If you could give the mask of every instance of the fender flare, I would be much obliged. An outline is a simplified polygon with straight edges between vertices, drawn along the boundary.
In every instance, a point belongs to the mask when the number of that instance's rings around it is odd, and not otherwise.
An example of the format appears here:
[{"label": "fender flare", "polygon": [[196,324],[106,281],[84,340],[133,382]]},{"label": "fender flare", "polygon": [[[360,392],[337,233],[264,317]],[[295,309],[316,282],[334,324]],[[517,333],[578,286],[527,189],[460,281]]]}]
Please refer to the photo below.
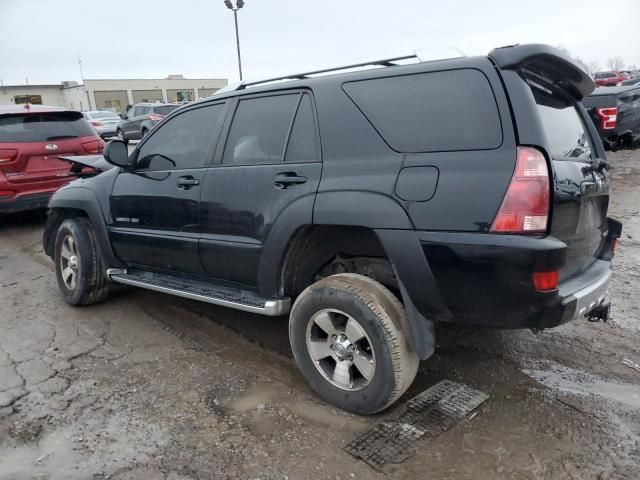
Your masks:
[{"label": "fender flare", "polygon": [[97,240],[99,252],[105,269],[104,275],[107,268],[121,267],[122,265],[115,255],[111,246],[105,219],[98,200],[93,190],[82,187],[68,187],[60,190],[54,194],[49,203],[48,207],[50,211],[54,209],[71,209],[84,211],[91,222]]}]

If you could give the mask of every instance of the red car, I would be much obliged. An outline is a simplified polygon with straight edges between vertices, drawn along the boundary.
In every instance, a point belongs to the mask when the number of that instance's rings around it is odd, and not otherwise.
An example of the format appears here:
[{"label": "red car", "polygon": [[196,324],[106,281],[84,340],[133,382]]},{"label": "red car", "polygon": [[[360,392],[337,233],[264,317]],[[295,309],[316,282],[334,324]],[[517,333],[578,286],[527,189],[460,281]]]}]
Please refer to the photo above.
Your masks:
[{"label": "red car", "polygon": [[60,155],[85,155],[102,153],[105,144],[79,112],[57,107],[35,105],[17,106],[0,106],[0,215],[9,213],[46,207],[50,197],[56,190],[74,178],[70,163],[60,160]]},{"label": "red car", "polygon": [[599,72],[594,75],[594,81],[597,86],[615,86],[617,83],[628,79],[630,76],[628,72],[614,71],[606,71],[604,72]]}]

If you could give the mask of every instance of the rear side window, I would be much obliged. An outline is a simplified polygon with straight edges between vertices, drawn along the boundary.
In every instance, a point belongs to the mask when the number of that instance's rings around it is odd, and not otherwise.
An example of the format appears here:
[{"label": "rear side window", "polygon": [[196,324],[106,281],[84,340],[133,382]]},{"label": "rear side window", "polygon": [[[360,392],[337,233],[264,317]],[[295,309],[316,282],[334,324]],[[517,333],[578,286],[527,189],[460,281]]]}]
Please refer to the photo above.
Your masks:
[{"label": "rear side window", "polygon": [[162,106],[154,107],[154,112],[160,115],[164,115],[165,116],[172,112],[174,110],[178,108],[178,105],[168,105],[166,106]]},{"label": "rear side window", "polygon": [[48,112],[0,116],[0,142],[40,142],[90,136],[95,135],[93,129],[79,112],[70,111],[62,112]]},{"label": "rear side window", "polygon": [[397,151],[411,153],[438,151],[480,150],[498,148],[502,142],[502,130],[495,98],[488,80],[480,71],[472,69],[455,70],[382,78],[347,83],[342,87],[392,149]]},{"label": "rear side window", "polygon": [[258,97],[243,99],[239,101],[226,143],[223,159],[223,163],[232,164],[269,164],[282,162],[287,136],[300,96],[299,94],[289,94],[264,97]]},{"label": "rear side window", "polygon": [[551,157],[555,159],[568,158],[587,161],[592,158],[591,147],[588,135],[574,103],[563,97],[532,86],[531,89],[533,93],[546,136]]},{"label": "rear side window", "polygon": [[301,98],[291,132],[289,139],[285,160],[287,162],[309,162],[320,161],[319,151],[314,117],[311,100],[308,94],[304,94]]}]

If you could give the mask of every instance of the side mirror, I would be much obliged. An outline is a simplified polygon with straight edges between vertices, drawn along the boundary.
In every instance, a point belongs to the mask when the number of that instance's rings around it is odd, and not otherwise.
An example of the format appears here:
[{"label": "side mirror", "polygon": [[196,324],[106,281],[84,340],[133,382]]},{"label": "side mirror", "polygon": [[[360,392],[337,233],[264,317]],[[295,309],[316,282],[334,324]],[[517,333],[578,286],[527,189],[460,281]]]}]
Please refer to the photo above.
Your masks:
[{"label": "side mirror", "polygon": [[122,120],[126,120],[127,118],[127,113],[125,112],[126,113],[122,113],[119,115]]},{"label": "side mirror", "polygon": [[106,161],[113,165],[127,169],[130,169],[134,164],[133,160],[129,158],[128,149],[127,145],[122,140],[111,140],[106,144],[103,155]]}]

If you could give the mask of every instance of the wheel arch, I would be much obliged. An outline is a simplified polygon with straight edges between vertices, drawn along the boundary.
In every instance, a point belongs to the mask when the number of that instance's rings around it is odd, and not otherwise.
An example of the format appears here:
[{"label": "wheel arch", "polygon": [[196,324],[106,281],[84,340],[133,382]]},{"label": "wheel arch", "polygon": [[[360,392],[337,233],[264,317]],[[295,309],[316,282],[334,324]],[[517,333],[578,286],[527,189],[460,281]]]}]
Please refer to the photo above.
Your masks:
[{"label": "wheel arch", "polygon": [[48,205],[48,216],[43,237],[43,247],[46,254],[51,257],[53,256],[53,247],[57,231],[60,225],[65,219],[79,216],[88,217],[95,234],[101,259],[106,268],[122,266],[111,248],[105,219],[98,200],[94,192],[86,188],[76,187],[74,188],[65,188],[56,192]]}]

